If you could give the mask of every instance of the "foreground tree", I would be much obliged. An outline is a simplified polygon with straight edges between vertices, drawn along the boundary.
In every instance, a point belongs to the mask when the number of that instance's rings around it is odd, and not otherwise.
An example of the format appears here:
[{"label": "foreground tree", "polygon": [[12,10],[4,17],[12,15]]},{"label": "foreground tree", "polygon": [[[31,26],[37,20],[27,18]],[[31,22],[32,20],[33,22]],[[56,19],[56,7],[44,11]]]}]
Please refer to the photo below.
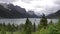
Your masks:
[{"label": "foreground tree", "polygon": [[47,26],[47,19],[43,13],[43,15],[40,21],[40,24],[38,24],[38,29],[44,28],[45,30]]},{"label": "foreground tree", "polygon": [[28,18],[27,18],[24,29],[25,33],[26,34],[31,34],[32,32],[32,25],[31,20],[30,22]]}]

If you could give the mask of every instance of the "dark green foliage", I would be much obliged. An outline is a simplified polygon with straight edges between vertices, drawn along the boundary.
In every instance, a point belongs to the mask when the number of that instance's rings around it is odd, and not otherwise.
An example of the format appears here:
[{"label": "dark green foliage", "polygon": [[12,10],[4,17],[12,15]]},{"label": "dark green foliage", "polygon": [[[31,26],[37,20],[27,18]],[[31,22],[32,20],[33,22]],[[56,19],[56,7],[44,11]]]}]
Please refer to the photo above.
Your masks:
[{"label": "dark green foliage", "polygon": [[20,24],[19,29],[21,32],[24,30],[24,26],[26,26],[24,24]]},{"label": "dark green foliage", "polygon": [[16,28],[14,24],[14,22],[11,27],[12,27],[12,32],[15,32]]},{"label": "dark green foliage", "polygon": [[5,23],[3,23],[4,28],[5,27]]},{"label": "dark green foliage", "polygon": [[40,24],[38,26],[39,29],[43,28],[46,29],[47,25],[47,19],[43,13],[42,19],[41,17]]},{"label": "dark green foliage", "polygon": [[36,32],[36,24],[34,22],[33,27],[33,32]]},{"label": "dark green foliage", "polygon": [[19,25],[15,25],[17,26],[15,28],[17,32],[19,29]]},{"label": "dark green foliage", "polygon": [[1,32],[2,24],[2,23],[0,23],[0,30]]},{"label": "dark green foliage", "polygon": [[11,24],[9,22],[7,26],[7,31],[11,31]]},{"label": "dark green foliage", "polygon": [[52,19],[49,24],[52,25],[53,23]]},{"label": "dark green foliage", "polygon": [[31,20],[30,22],[28,18],[27,18],[24,29],[25,33],[26,34],[31,34],[32,32],[32,25]]}]

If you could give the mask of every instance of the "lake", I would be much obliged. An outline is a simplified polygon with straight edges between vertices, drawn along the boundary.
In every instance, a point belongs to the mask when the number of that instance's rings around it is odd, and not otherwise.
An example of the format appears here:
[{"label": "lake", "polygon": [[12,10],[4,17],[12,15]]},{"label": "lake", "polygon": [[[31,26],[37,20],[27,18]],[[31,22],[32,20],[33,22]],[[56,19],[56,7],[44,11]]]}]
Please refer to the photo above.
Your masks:
[{"label": "lake", "polygon": [[[9,24],[7,23],[13,24],[13,23],[17,25],[22,24],[24,24],[26,22],[26,18],[21,18],[19,19],[0,19],[0,23],[2,23]],[[39,18],[29,18],[29,19],[32,23],[32,25],[35,21],[36,25],[38,25],[41,19]],[[58,19],[46,19],[48,20],[48,24],[51,20],[55,23],[58,22]]]}]

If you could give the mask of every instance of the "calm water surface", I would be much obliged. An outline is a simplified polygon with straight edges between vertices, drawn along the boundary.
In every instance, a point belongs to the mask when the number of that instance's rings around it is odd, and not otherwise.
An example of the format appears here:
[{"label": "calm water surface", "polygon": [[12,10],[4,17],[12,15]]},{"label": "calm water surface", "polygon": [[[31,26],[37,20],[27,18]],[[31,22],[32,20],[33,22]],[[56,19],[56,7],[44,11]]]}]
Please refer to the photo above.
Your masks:
[{"label": "calm water surface", "polygon": [[[17,24],[19,25],[20,24],[24,24],[26,22],[26,18],[21,18],[19,19],[0,19],[0,23],[4,23],[9,24],[7,23],[14,24],[12,23]],[[39,18],[29,18],[29,19],[32,23],[32,25],[35,21],[36,25],[40,22],[41,19]],[[58,22],[58,19],[46,19],[48,20],[48,24],[51,20],[55,23]]]}]

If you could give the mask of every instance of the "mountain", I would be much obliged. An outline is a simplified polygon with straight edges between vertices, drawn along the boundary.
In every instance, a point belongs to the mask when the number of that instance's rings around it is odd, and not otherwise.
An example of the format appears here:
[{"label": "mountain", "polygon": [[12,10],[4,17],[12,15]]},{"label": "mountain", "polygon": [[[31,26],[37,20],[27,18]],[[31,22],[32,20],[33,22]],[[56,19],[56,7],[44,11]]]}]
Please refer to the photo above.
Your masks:
[{"label": "mountain", "polygon": [[0,17],[5,18],[28,18],[26,17],[30,18],[39,17],[35,14],[29,14],[28,11],[27,13],[25,9],[20,7],[21,6],[15,6],[12,4],[4,4],[0,3]]},{"label": "mountain", "polygon": [[31,15],[31,17],[40,18],[40,16],[37,16],[34,11],[28,11],[27,13]]},{"label": "mountain", "polygon": [[60,10],[58,10],[58,11],[54,13],[47,16],[47,18],[60,18]]},{"label": "mountain", "polygon": [[7,7],[8,4],[4,3],[0,3],[0,6],[1,4],[4,8],[8,8]]},{"label": "mountain", "polygon": [[0,17],[4,18],[2,17],[9,17],[7,16],[11,17],[11,15],[8,11],[10,10],[4,8],[1,4],[0,7]]}]

